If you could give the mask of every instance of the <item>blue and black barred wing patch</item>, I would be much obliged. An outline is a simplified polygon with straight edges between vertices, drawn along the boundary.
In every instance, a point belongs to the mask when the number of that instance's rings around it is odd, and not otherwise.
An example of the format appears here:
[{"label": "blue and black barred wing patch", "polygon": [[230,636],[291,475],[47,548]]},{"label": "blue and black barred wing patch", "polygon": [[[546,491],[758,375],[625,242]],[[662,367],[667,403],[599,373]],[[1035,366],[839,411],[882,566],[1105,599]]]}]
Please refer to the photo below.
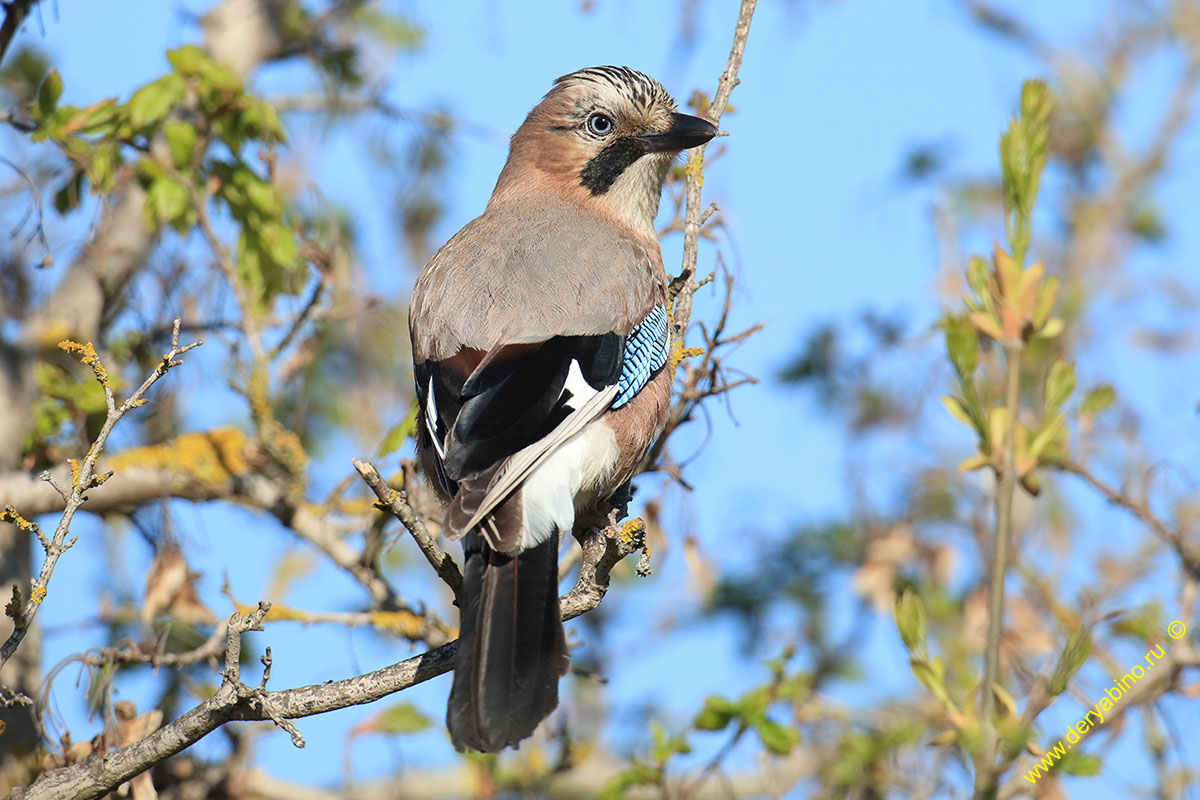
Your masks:
[{"label": "blue and black barred wing patch", "polygon": [[667,314],[663,306],[659,305],[654,307],[644,320],[635,327],[626,340],[617,395],[610,407],[616,409],[628,402],[646,385],[652,375],[666,363],[670,345]]}]

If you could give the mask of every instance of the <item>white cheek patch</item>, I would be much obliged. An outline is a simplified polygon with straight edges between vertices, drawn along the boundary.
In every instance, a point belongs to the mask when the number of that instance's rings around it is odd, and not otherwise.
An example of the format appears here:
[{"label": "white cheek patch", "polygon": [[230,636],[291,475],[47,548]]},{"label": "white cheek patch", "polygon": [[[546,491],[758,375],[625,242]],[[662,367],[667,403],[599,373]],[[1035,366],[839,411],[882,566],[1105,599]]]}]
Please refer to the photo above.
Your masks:
[{"label": "white cheek patch", "polygon": [[658,210],[664,182],[673,160],[670,153],[655,153],[644,156],[625,169],[605,194],[599,198],[619,218],[636,231],[647,234],[656,239],[653,222]]}]

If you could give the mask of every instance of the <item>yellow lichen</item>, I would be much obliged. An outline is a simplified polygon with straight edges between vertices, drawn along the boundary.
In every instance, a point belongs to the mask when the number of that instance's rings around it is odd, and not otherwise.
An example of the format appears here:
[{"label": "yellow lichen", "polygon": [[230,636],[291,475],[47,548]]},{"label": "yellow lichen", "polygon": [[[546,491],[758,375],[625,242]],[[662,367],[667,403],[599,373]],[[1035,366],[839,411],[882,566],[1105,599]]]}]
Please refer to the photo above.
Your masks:
[{"label": "yellow lichen", "polygon": [[12,588],[12,596],[10,601],[5,605],[5,614],[9,617],[14,620],[14,627],[20,629],[25,627],[22,598],[20,590],[15,584]]},{"label": "yellow lichen", "polygon": [[[307,612],[277,603],[273,603],[270,609],[263,619],[270,622],[293,621],[307,623],[312,621]],[[239,614],[248,615],[257,610],[257,606],[248,606],[234,600],[234,605]]]},{"label": "yellow lichen", "polygon": [[700,149],[696,149],[689,158],[685,167],[685,174],[695,178],[699,187],[703,187],[703,159]]},{"label": "yellow lichen", "polygon": [[683,359],[703,354],[704,352],[703,348],[683,348],[679,342],[673,342],[670,357],[670,361],[672,368],[676,367]]},{"label": "yellow lichen", "polygon": [[646,527],[645,521],[639,517],[634,517],[623,522],[617,532],[617,538],[627,544],[636,544],[644,535]]},{"label": "yellow lichen", "polygon": [[72,487],[76,487],[79,485],[81,478],[81,468],[79,462],[75,459],[68,459],[67,463],[69,467],[72,480]]},{"label": "yellow lichen", "polygon": [[12,505],[8,505],[0,514],[0,521],[10,522],[18,527],[21,531],[29,531],[35,529],[35,525],[21,516]]},{"label": "yellow lichen", "polygon": [[422,617],[405,611],[371,611],[370,616],[371,624],[377,630],[394,633],[406,637],[414,637],[421,633],[426,624],[426,620]]},{"label": "yellow lichen", "polygon": [[182,470],[203,483],[216,484],[222,483],[232,476],[244,475],[251,471],[245,453],[247,438],[240,430],[230,427],[220,427],[207,432],[188,432],[161,444],[130,448],[114,456],[110,464],[111,468],[142,467]]},{"label": "yellow lichen", "polygon": [[45,586],[38,585],[33,588],[31,592],[31,601],[35,606],[41,603],[47,593]]},{"label": "yellow lichen", "polygon": [[96,378],[103,386],[108,387],[108,375],[99,358],[91,342],[79,343],[64,339],[58,343],[58,347],[64,351],[78,356],[83,363],[91,367]]},{"label": "yellow lichen", "polygon": [[353,516],[360,516],[370,513],[374,507],[374,503],[366,498],[337,498],[336,500],[326,503],[317,503],[305,501],[301,503],[303,508],[318,517],[323,517],[330,513],[338,513]]},{"label": "yellow lichen", "polygon": [[292,431],[286,429],[276,423],[276,427],[271,438],[272,452],[275,457],[281,461],[283,466],[295,475],[303,475],[307,467],[309,458],[298,435]]}]

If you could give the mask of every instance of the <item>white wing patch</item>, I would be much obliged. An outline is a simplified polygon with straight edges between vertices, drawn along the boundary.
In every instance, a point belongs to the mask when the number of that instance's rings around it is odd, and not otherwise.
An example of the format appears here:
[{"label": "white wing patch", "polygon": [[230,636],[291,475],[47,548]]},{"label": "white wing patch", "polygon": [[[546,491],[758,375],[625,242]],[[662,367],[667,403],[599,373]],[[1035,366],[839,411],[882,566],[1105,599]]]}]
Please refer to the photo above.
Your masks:
[{"label": "white wing patch", "polygon": [[[572,359],[564,387],[573,394],[567,405],[574,410],[559,425],[544,438],[515,453],[497,472],[483,499],[472,517],[465,526],[464,531],[474,527],[545,461],[609,407],[619,388],[615,384],[598,391],[592,388],[584,378],[577,361]],[[552,506],[561,506],[560,501],[553,501]]]},{"label": "white wing patch", "polygon": [[422,417],[436,452],[439,459],[444,460],[444,446],[437,433],[437,409],[434,394],[433,380],[431,376],[427,384],[426,391],[426,407],[423,411]]},{"label": "white wing patch", "polygon": [[521,488],[524,513],[522,549],[529,549],[542,543],[556,530],[566,532],[574,528],[576,499],[592,495],[608,481],[619,453],[614,433],[607,425],[592,423],[569,439],[528,474]]}]

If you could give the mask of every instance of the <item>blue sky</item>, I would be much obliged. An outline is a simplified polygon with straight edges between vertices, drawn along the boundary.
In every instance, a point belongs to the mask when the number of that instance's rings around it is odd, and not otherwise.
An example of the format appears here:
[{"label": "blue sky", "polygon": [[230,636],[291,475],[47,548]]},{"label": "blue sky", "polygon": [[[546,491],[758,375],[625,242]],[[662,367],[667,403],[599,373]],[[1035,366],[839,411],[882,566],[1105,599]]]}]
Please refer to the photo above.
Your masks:
[{"label": "blue sky", "polygon": [[[706,175],[705,196],[720,202],[731,232],[721,251],[739,278],[737,322],[765,321],[766,329],[737,353],[736,366],[765,380],[733,397],[734,421],[714,407],[711,439],[687,472],[698,491],[668,509],[669,534],[695,533],[705,551],[726,567],[747,561],[759,536],[843,514],[848,503],[842,432],[802,394],[779,387],[773,378],[808,330],[818,323],[848,321],[864,308],[903,316],[915,332],[935,322],[936,251],[928,213],[934,189],[905,187],[898,177],[903,156],[914,144],[948,142],[954,174],[991,175],[998,170],[996,140],[1014,106],[1021,82],[1038,68],[1011,47],[978,34],[947,0],[915,0],[907,3],[845,0],[815,3],[761,3],[729,117],[723,120],[728,151]],[[463,118],[506,133],[512,131],[557,76],[593,64],[627,64],[656,76],[682,101],[697,87],[711,92],[727,54],[736,4],[703,2],[694,48],[679,46],[676,3],[598,0],[592,13],[580,13],[575,3],[467,3],[452,14],[433,1],[392,4],[427,30],[424,48],[389,65],[397,79],[388,97],[403,108],[443,106]],[[626,701],[654,701],[668,710],[668,723],[683,724],[708,692],[731,694],[764,678],[758,661],[743,659],[730,624],[665,637],[660,624],[676,601],[688,602],[677,549],[649,584],[615,589],[627,593],[606,646],[637,652],[611,675],[613,691]],[[198,39],[184,11],[202,12],[207,3],[188,3],[130,2],[119,16],[101,4],[65,3],[43,8],[45,36],[33,20],[20,35],[50,51],[66,83],[64,102],[87,103],[146,82],[165,70],[164,49]],[[1142,430],[1154,453],[1188,466],[1200,463],[1197,397],[1200,367],[1147,355],[1099,326],[1080,359],[1081,386],[1117,362],[1120,396],[1136,408],[1157,411]],[[314,170],[322,193],[354,212],[359,252],[373,287],[404,297],[416,275],[395,252],[394,221],[355,137],[300,134],[290,145]],[[251,601],[265,585],[264,566],[297,544],[249,513],[175,504],[173,511],[210,603],[226,571],[239,598]],[[356,632],[275,625],[254,641],[273,646],[275,688],[314,682],[380,666],[406,654],[405,647]],[[300,723],[310,747],[297,752],[282,733],[265,735],[258,755],[272,773],[298,780],[337,781],[343,732],[376,709],[364,707]],[[450,172],[449,208],[434,238],[440,242],[481,211],[507,152],[502,142],[461,136]],[[41,618],[48,627],[72,621],[89,592],[108,581],[95,519],[77,522],[82,546],[62,559]],[[867,704],[912,684],[889,619],[878,618],[861,635],[865,663],[889,666],[842,699]],[[385,774],[397,763],[445,762],[451,755],[440,733],[395,742],[363,741],[353,751],[357,777]],[[1165,61],[1138,65],[1144,90],[1122,109],[1123,132],[1131,142],[1145,141],[1178,65]],[[1166,245],[1133,257],[1136,276],[1196,276],[1200,230],[1177,223]],[[1176,222],[1195,216],[1196,198],[1186,179],[1200,160],[1200,138],[1193,124],[1158,198]],[[1022,13],[1053,41],[1076,42],[1097,4],[1079,1],[1022,5]],[[299,584],[288,601],[307,608],[353,607],[359,595],[343,577],[323,568]],[[1083,523],[1105,533],[1105,546],[1127,547],[1139,531],[1126,520],[1075,491]],[[1196,322],[1196,314],[1111,291],[1101,312]],[[1145,765],[1132,747],[1115,753],[1108,779],[1079,786],[1089,797],[1124,797],[1123,778]],[[198,393],[188,411],[195,428],[232,420],[235,407]],[[405,695],[439,719],[449,681],[444,676]],[[47,664],[96,641],[90,633],[50,636]],[[82,718],[66,674],[57,689],[63,712],[74,725]],[[291,86],[295,71],[268,70],[258,88],[266,94]],[[1068,585],[1087,583],[1077,561],[1059,555],[1054,565]],[[121,569],[140,577],[151,555],[135,541]],[[329,453],[328,474],[340,475],[355,452]],[[1185,730],[1199,722],[1195,708],[1178,710],[1177,723]],[[664,260],[677,264],[680,241],[664,241]],[[401,590],[418,598],[432,586],[418,582]],[[964,432],[953,461],[967,455],[971,443]],[[701,254],[701,267],[712,267],[714,249]],[[135,698],[143,685],[134,679],[125,690]],[[201,751],[219,753],[218,743],[204,742]],[[920,443],[893,443],[903,453]]]}]

